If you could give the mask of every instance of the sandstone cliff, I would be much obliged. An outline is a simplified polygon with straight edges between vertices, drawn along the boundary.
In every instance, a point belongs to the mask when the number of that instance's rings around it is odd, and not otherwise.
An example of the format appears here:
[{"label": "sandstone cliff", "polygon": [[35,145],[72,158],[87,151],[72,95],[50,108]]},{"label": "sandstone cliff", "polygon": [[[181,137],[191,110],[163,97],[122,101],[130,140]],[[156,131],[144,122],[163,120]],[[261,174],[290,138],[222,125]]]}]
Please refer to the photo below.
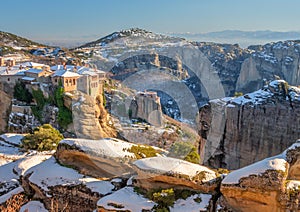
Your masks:
[{"label": "sandstone cliff", "polygon": [[297,87],[288,86],[285,81],[280,80],[272,82],[267,86],[260,90],[237,98],[228,98],[213,100],[200,109],[199,117],[199,133],[201,137],[201,142],[203,159],[204,164],[214,167],[224,167],[230,169],[236,169],[245,166],[262,159],[280,153],[290,145],[292,141],[300,137],[299,127],[300,115],[300,101],[299,97],[300,91]]},{"label": "sandstone cliff", "polygon": [[6,132],[7,128],[9,113],[10,113],[11,101],[12,97],[0,89],[0,133],[2,132]]},{"label": "sandstone cliff", "polygon": [[103,100],[102,92],[94,98],[88,95],[82,93],[74,95],[71,100],[69,107],[71,108],[73,116],[73,127],[72,131],[75,133],[78,138],[97,139],[108,137],[116,137],[116,133],[114,129],[110,120],[110,117],[105,108],[103,104],[104,100]]}]

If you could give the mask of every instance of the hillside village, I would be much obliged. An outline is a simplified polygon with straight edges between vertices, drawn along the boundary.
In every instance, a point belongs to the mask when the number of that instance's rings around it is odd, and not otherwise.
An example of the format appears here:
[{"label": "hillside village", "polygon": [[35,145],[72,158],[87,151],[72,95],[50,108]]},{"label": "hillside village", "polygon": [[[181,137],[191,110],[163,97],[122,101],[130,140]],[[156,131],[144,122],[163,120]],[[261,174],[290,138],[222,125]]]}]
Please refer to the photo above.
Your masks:
[{"label": "hillside village", "polygon": [[90,68],[88,64],[84,66],[78,66],[62,64],[53,66],[32,62],[27,62],[16,64],[15,60],[6,60],[0,56],[0,81],[8,84],[14,86],[17,82],[21,82],[25,83],[27,88],[34,89],[38,86],[46,93],[51,87],[56,86],[61,82],[65,92],[71,92],[80,91],[93,96],[97,94],[100,86],[105,78],[105,72],[95,69]]}]

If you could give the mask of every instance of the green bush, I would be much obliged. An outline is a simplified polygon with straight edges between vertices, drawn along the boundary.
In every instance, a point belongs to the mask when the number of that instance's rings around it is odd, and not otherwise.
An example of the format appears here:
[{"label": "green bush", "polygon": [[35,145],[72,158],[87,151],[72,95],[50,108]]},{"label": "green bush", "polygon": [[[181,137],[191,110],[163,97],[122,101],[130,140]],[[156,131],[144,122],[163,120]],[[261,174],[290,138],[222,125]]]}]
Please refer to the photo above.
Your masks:
[{"label": "green bush", "polygon": [[[199,194],[200,193],[195,191],[184,189],[176,189],[170,188],[168,189],[156,188],[148,190],[143,189],[139,187],[134,187],[134,191],[153,201],[157,203],[157,205],[153,207],[154,208],[150,211],[163,212],[167,211],[166,212],[170,211],[169,207],[174,205],[174,202],[179,199],[186,199],[191,196],[195,194]],[[201,203],[201,198],[200,201]]]},{"label": "green bush", "polygon": [[133,146],[129,149],[127,151],[135,154],[136,158],[138,159],[150,157],[155,157],[159,152],[152,147],[151,146],[141,145],[136,145],[138,146]]},{"label": "green bush", "polygon": [[64,106],[64,100],[63,98],[64,90],[62,86],[59,86],[55,91],[55,102],[58,108],[59,108],[58,115],[58,122],[60,126],[64,129],[66,129],[67,128],[69,124],[71,124],[73,120],[72,117],[72,113],[68,108]]},{"label": "green bush", "polygon": [[64,129],[68,129],[67,128],[70,123],[72,123],[73,119],[72,117],[72,113],[69,109],[64,106],[64,107],[59,108],[58,115],[58,122],[60,126]]},{"label": "green bush", "polygon": [[102,91],[103,99],[103,106],[106,107],[106,101],[107,103],[104,89],[104,86]]},{"label": "green bush", "polygon": [[14,87],[14,98],[15,98],[20,101],[26,102],[27,103],[31,103],[33,98],[32,94],[31,94],[25,86],[25,84],[21,82],[17,82],[15,86]]},{"label": "green bush", "polygon": [[34,115],[41,123],[42,115],[42,111],[44,107],[47,102],[47,100],[44,96],[42,91],[39,89],[37,90],[32,90],[32,95],[35,100],[37,105],[36,106],[32,106],[31,108]]},{"label": "green bush", "polygon": [[21,147],[25,149],[25,150],[29,150],[31,149],[41,151],[50,150],[54,150],[56,149],[59,142],[63,139],[63,135],[49,124],[45,124],[41,126],[34,129],[33,133],[27,134],[22,140]]},{"label": "green bush", "polygon": [[238,97],[243,96],[243,92],[235,92],[234,95],[234,97]]},{"label": "green bush", "polygon": [[173,206],[173,205],[175,201],[175,194],[173,188],[169,188],[171,189],[165,189],[158,192],[153,193],[152,198],[152,200],[158,204],[158,206],[154,208],[156,212],[157,211],[169,211],[169,206]]},{"label": "green bush", "polygon": [[170,148],[169,152],[169,156],[185,160],[189,162],[198,164],[200,160],[200,157],[197,151],[196,147],[189,142],[175,142]]}]

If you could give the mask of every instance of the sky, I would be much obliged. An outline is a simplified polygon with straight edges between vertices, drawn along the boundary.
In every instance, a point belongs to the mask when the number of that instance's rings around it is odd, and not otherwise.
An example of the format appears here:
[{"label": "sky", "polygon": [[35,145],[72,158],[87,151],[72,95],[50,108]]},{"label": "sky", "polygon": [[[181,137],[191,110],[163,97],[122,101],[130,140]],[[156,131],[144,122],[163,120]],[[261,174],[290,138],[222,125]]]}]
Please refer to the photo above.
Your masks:
[{"label": "sky", "polygon": [[38,41],[65,40],[89,40],[99,38],[118,30],[138,27],[151,31],[161,33],[183,33],[187,32],[194,33],[201,33],[226,30],[239,30],[250,31],[261,30],[284,31],[300,31],[300,1],[298,0],[51,0],[47,1],[35,0],[1,0],[0,25],[0,31],[6,31]]}]

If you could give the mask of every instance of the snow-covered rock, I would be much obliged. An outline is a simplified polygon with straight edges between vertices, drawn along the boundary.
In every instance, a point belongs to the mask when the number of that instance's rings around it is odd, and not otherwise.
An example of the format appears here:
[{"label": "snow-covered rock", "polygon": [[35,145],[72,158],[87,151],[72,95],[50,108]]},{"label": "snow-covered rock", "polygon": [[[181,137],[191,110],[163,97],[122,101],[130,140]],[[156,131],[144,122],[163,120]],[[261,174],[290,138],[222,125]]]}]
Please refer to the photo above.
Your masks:
[{"label": "snow-covered rock", "polygon": [[26,153],[21,152],[19,148],[19,146],[21,142],[21,139],[25,136],[18,134],[6,133],[8,134],[4,134],[0,135],[0,166],[18,159],[25,157]]},{"label": "snow-covered rock", "polygon": [[174,175],[178,174],[187,176],[191,179],[201,172],[205,173],[205,176],[201,180],[202,182],[206,182],[212,180],[216,178],[216,176],[215,172],[203,166],[178,159],[169,157],[154,157],[150,158],[147,158],[138,160],[133,163],[135,165],[141,170],[161,174]]},{"label": "snow-covered rock", "polygon": [[68,168],[59,164],[54,157],[50,157],[50,158],[39,164],[27,170],[24,175],[23,186],[26,192],[43,201],[47,209],[50,209],[54,201],[58,206],[58,208],[62,208],[66,207],[72,211],[81,211],[83,207],[88,210],[93,210],[96,208],[96,204],[99,198],[105,195],[112,193],[115,187],[110,181],[104,181],[81,174],[74,169]]},{"label": "snow-covered rock", "polygon": [[60,163],[72,166],[77,168],[81,173],[95,177],[102,178],[104,177],[109,178],[122,176],[127,175],[133,172],[131,166],[128,162],[133,159],[135,159],[135,155],[128,151],[134,144],[117,139],[109,138],[105,139],[98,140],[78,139],[68,139],[61,141],[57,148],[56,157]]},{"label": "snow-covered rock", "polygon": [[154,188],[177,188],[192,189],[205,192],[211,192],[213,193],[217,186],[217,177],[215,172],[203,166],[196,164],[191,163],[186,161],[174,158],[166,157],[154,157],[150,158],[146,158],[138,160],[133,163],[138,174],[138,175],[135,179],[136,183],[134,184],[147,190]]},{"label": "snow-covered rock", "polygon": [[265,159],[248,166],[232,172],[227,175],[222,182],[221,187],[221,191],[227,203],[233,210],[242,211],[283,211],[287,210],[294,211],[298,211],[299,207],[298,202],[300,198],[298,188],[299,190],[300,171],[299,166],[300,162],[299,158],[300,152],[300,142],[299,140],[286,150],[283,153],[273,157]]}]

